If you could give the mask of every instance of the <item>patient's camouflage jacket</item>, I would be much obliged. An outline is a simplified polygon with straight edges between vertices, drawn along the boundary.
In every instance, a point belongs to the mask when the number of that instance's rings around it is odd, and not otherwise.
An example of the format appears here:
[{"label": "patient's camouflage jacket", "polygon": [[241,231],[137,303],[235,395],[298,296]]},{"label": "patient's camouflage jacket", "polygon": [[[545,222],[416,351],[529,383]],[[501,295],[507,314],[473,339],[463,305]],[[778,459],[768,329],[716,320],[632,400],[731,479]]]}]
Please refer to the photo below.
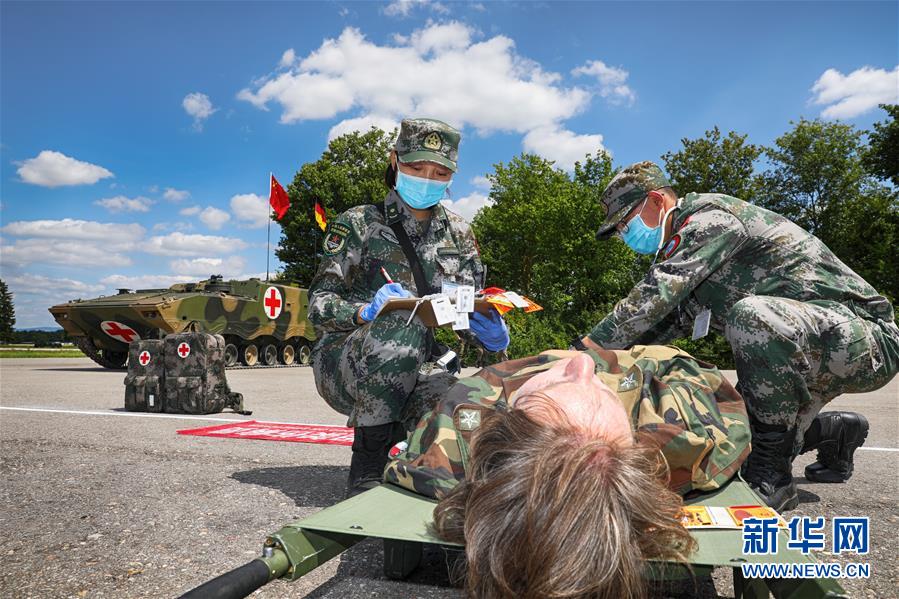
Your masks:
[{"label": "patient's camouflage jacket", "polygon": [[[715,367],[697,360],[677,348],[665,346],[636,346],[630,350],[603,350],[587,352],[596,364],[596,372],[605,383],[617,391],[643,443],[657,443],[672,472],[669,487],[681,494],[694,490],[712,490],[720,487],[736,473],[750,451],[750,433],[746,408],[739,394]],[[504,362],[485,368],[471,377],[460,379],[430,413],[424,416],[410,436],[406,450],[389,463],[385,471],[385,480],[426,496],[439,499],[464,479],[471,438],[486,410],[506,410],[509,397],[529,378],[549,368],[554,361],[571,356],[574,352],[553,350],[535,356]]]}]

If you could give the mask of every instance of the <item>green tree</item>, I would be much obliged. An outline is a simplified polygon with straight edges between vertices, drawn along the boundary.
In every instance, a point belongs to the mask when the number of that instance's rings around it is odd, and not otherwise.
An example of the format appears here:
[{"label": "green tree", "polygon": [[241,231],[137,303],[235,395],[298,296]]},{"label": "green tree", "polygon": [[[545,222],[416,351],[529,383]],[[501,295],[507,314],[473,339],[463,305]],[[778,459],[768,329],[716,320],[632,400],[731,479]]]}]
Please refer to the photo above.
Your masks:
[{"label": "green tree", "polygon": [[646,263],[618,241],[598,242],[594,236],[603,217],[597,198],[613,175],[611,160],[605,153],[597,153],[576,166],[572,176],[554,167],[552,162],[530,153],[515,157],[508,164],[498,163],[488,178],[491,182],[490,198],[495,202],[479,212],[473,222],[488,275],[486,283],[526,294],[544,307],[544,312],[510,316],[509,321],[513,339],[510,355],[517,356],[566,345],[575,334],[583,334],[599,320],[645,271]]},{"label": "green tree", "polygon": [[850,125],[837,122],[800,119],[793,129],[775,140],[775,147],[767,148],[766,154],[771,166],[762,176],[762,192],[758,203],[792,220],[830,245],[839,234],[840,224],[846,212],[847,201],[857,197],[868,176],[861,163],[862,133]]},{"label": "green tree", "polygon": [[801,119],[793,129],[775,140],[775,147],[766,149],[771,168],[761,176],[762,183],[758,203],[787,217],[818,237],[841,259],[881,292],[895,299],[898,293],[893,253],[899,238],[899,208],[895,194],[870,175],[862,162],[868,151],[862,140],[862,132],[845,123]]},{"label": "green tree", "polygon": [[11,341],[14,336],[14,327],[16,320],[12,293],[9,290],[7,285],[4,281],[0,280],[0,339],[7,341]]},{"label": "green tree", "polygon": [[322,234],[315,221],[314,212],[315,201],[319,201],[325,210],[329,221],[347,209],[361,204],[375,204],[382,201],[388,191],[383,182],[389,154],[395,133],[390,134],[374,127],[365,133],[353,132],[333,139],[318,161],[302,165],[287,190],[291,200],[291,207],[281,221],[282,235],[276,254],[286,267],[279,278],[298,282],[307,287],[314,275],[317,262],[320,257]]},{"label": "green tree", "polygon": [[864,164],[870,173],[879,178],[891,181],[893,185],[899,187],[899,119],[899,104],[887,105],[883,104],[879,106],[887,112],[888,120],[874,124],[874,131],[870,132],[868,142],[868,148],[863,155]]},{"label": "green tree", "polygon": [[745,143],[747,136],[731,131],[722,139],[720,130],[717,126],[706,132],[703,138],[692,139],[684,138],[680,141],[684,147],[676,152],[668,152],[662,156],[666,169],[679,196],[683,196],[690,192],[707,193],[722,193],[752,202],[756,193],[756,179],[754,175],[754,164],[763,152],[763,147]]}]

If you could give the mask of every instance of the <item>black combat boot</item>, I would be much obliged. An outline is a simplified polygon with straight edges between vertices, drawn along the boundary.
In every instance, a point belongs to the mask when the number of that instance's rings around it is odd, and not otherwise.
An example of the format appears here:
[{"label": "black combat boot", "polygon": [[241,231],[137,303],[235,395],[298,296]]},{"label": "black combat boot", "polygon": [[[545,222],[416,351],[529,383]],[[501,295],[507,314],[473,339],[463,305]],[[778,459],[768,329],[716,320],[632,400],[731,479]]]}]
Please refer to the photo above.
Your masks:
[{"label": "black combat boot", "polygon": [[779,512],[794,509],[798,504],[798,494],[792,477],[791,470],[796,429],[780,425],[769,425],[761,423],[750,417],[752,433],[752,450],[742,468],[742,476],[765,502],[770,507]]},{"label": "black combat boot", "polygon": [[354,428],[354,440],[352,446],[352,455],[348,480],[346,498],[352,497],[377,486],[381,483],[384,469],[388,461],[388,452],[395,443],[405,438],[405,431],[401,423],[386,423],[388,424]]},{"label": "black combat boot", "polygon": [[825,412],[818,414],[804,435],[802,453],[817,449],[817,461],[805,467],[805,476],[809,481],[825,483],[839,483],[847,481],[854,471],[853,456],[856,449],[864,444],[869,430],[869,423],[863,415],[850,412]]}]

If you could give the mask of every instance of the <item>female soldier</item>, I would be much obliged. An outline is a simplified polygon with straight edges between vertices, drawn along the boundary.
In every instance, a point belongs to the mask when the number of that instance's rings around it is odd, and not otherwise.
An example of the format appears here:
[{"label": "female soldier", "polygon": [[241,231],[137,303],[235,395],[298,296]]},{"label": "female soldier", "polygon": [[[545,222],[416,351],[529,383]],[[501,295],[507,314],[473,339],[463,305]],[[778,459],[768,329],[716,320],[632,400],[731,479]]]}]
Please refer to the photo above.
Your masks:
[{"label": "female soldier", "polygon": [[[409,323],[410,312],[393,311],[375,318],[383,304],[392,297],[422,296],[439,291],[444,281],[482,288],[484,271],[473,234],[465,221],[441,205],[456,169],[460,132],[443,122],[430,119],[404,119],[384,179],[390,190],[382,206],[365,205],[352,208],[331,221],[323,243],[324,256],[310,288],[309,316],[319,338],[311,355],[317,389],[331,407],[348,417],[355,434],[347,493],[349,497],[379,484],[391,444],[405,437],[405,424],[412,426],[456,380],[450,374],[441,372],[427,376],[419,374],[420,367],[431,358],[435,347],[432,332],[415,317]],[[501,351],[509,344],[508,330],[498,314],[487,317],[476,313],[471,316],[471,331],[489,351]]]},{"label": "female soldier", "polygon": [[646,596],[645,560],[685,561],[695,544],[678,519],[684,492],[719,488],[737,472],[749,452],[750,434],[745,404],[731,384],[714,368],[673,347],[637,346],[628,351],[550,352],[495,365],[457,383],[417,427],[404,450],[385,470],[386,481],[440,500],[434,512],[437,536],[466,546],[468,595],[486,598],[630,598]]}]

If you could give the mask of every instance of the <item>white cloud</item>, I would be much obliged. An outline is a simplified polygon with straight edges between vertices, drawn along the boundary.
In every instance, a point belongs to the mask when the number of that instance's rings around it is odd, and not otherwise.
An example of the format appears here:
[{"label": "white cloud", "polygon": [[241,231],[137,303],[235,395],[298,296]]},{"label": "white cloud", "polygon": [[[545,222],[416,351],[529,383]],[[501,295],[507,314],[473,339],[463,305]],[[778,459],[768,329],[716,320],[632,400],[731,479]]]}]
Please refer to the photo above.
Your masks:
[{"label": "white cloud", "polygon": [[199,214],[201,210],[201,206],[196,205],[184,208],[179,211],[179,214],[183,216],[193,216]]},{"label": "white cloud", "polygon": [[230,204],[231,210],[237,220],[241,222],[246,228],[258,228],[265,227],[269,221],[270,209],[268,199],[255,194],[250,193],[234,195],[231,199]]},{"label": "white cloud", "polygon": [[112,244],[131,244],[142,238],[145,232],[144,228],[138,224],[103,223],[72,219],[54,220],[16,221],[3,226],[0,230],[6,234],[21,237],[34,237],[50,239],[64,239],[101,241]]},{"label": "white cloud", "polygon": [[206,278],[212,274],[221,274],[226,277],[233,277],[243,272],[246,265],[246,260],[239,256],[231,256],[224,259],[220,258],[205,258],[183,259],[174,260],[170,264],[172,271],[182,275],[188,275]]},{"label": "white cloud", "polygon": [[161,222],[153,225],[152,230],[153,232],[174,231],[189,231],[193,229],[193,224],[186,222]]},{"label": "white cloud", "polygon": [[814,84],[811,90],[816,95],[811,102],[820,105],[828,105],[820,115],[826,118],[853,118],[871,110],[879,104],[899,104],[899,65],[891,71],[865,66],[846,75],[835,69],[827,69]]},{"label": "white cloud", "polygon": [[17,296],[25,295],[79,297],[86,298],[99,293],[105,289],[104,285],[91,284],[68,278],[52,278],[40,275],[26,273],[16,276],[12,276],[5,279]]},{"label": "white cloud", "polygon": [[279,67],[284,68],[291,66],[295,59],[295,52],[293,48],[290,48],[283,53],[279,63]]},{"label": "white cloud", "polygon": [[207,95],[197,92],[193,92],[184,97],[182,104],[184,109],[194,120],[193,126],[197,131],[202,130],[203,122],[219,109],[214,108],[211,101]]},{"label": "white cloud", "polygon": [[441,202],[445,207],[458,214],[470,222],[481,208],[493,205],[494,201],[487,196],[480,193],[476,192],[454,201],[450,200],[442,200]]},{"label": "white cloud", "polygon": [[226,237],[195,234],[187,234],[179,232],[174,232],[167,235],[150,237],[141,247],[142,250],[155,255],[184,256],[223,255],[246,249],[247,243],[239,239]]},{"label": "white cloud", "polygon": [[395,17],[407,17],[415,7],[425,7],[438,14],[444,15],[450,12],[448,7],[441,2],[428,0],[392,0],[387,6],[383,8],[383,13],[388,16]]},{"label": "white cloud", "polygon": [[12,245],[4,245],[0,250],[2,254],[4,266],[23,266],[34,263],[92,267],[109,266],[127,266],[133,262],[128,253],[124,253],[123,249],[94,241],[58,240],[29,238],[17,240]]},{"label": "white cloud", "polygon": [[398,119],[405,115],[423,114],[444,120],[458,127],[472,126],[485,134],[496,130],[525,133],[539,127],[552,126],[579,113],[588,105],[591,95],[585,88],[561,86],[559,74],[544,71],[539,64],[519,55],[512,40],[504,35],[473,43],[475,31],[462,23],[431,24],[415,32],[399,46],[381,46],[367,40],[357,28],[346,28],[337,39],[326,39],[318,49],[298,61],[292,70],[261,79],[253,89],[243,89],[237,96],[264,110],[273,102],[281,107],[281,123],[293,123],[305,120],[330,119],[355,108],[363,115],[377,115],[378,119]]},{"label": "white cloud", "polygon": [[606,98],[611,104],[625,104],[629,106],[633,104],[636,98],[636,94],[626,83],[629,73],[625,70],[607,65],[598,59],[572,70],[572,75],[585,75],[595,77],[599,84],[599,92],[601,97]]},{"label": "white cloud", "polygon": [[0,228],[4,234],[22,238],[4,246],[0,251],[4,265],[23,265],[37,263],[79,266],[122,266],[132,264],[131,255],[145,234],[145,229],[137,224],[104,223],[71,219],[57,220],[16,221]]},{"label": "white cloud", "polygon": [[482,175],[479,175],[472,178],[470,182],[474,187],[481,189],[489,190],[492,185],[490,181],[487,177]]},{"label": "white cloud", "polygon": [[375,115],[369,115],[361,117],[343,120],[329,130],[328,137],[328,142],[342,135],[355,131],[363,133],[368,132],[373,126],[389,133],[399,126],[399,122],[391,117],[386,117]]},{"label": "white cloud", "polygon": [[25,160],[20,163],[17,172],[24,182],[51,188],[62,186],[93,184],[102,179],[114,177],[113,173],[105,168],[67,156],[57,151],[44,150],[36,157]]},{"label": "white cloud", "polygon": [[227,212],[211,206],[208,206],[199,213],[199,218],[209,229],[218,230],[230,219],[230,214]]},{"label": "white cloud", "polygon": [[93,204],[101,206],[113,213],[124,212],[148,212],[154,201],[148,198],[141,196],[131,198],[121,195],[113,197],[97,200]]},{"label": "white cloud", "polygon": [[594,153],[599,150],[607,151],[602,144],[603,136],[598,134],[588,135],[579,135],[567,130],[554,127],[542,127],[533,130],[524,136],[523,145],[526,151],[538,154],[548,159],[555,161],[557,167],[570,171],[577,160],[583,162],[585,155]]},{"label": "white cloud", "polygon": [[131,289],[144,289],[167,288],[176,283],[190,282],[194,282],[198,279],[194,276],[184,275],[152,275],[130,276],[115,274],[103,278],[99,281],[112,289],[126,288]]},{"label": "white cloud", "polygon": [[185,190],[179,190],[169,187],[164,190],[163,198],[172,202],[179,202],[184,200],[190,197],[190,192]]}]

